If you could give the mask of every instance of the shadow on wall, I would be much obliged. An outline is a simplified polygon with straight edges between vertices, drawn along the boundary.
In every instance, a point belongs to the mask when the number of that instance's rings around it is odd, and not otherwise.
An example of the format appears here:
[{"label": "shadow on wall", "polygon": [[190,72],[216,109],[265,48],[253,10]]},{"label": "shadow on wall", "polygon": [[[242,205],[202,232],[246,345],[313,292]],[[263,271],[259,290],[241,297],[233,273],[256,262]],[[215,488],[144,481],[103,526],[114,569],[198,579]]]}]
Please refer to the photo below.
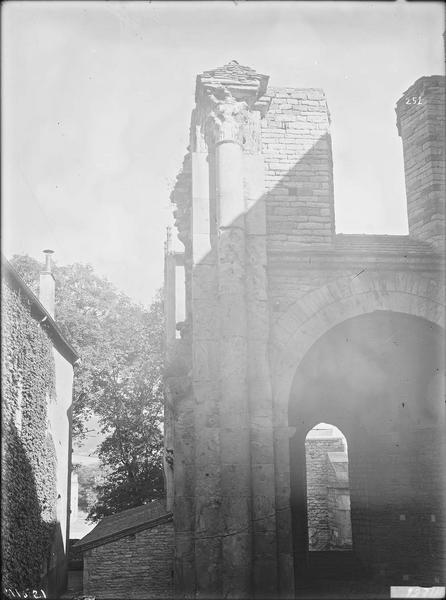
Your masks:
[{"label": "shadow on wall", "polygon": [[26,448],[27,439],[22,440],[12,419],[3,429],[2,478],[2,590],[13,590],[22,594],[27,590],[44,590],[48,597],[55,597],[65,585],[64,575],[60,573],[61,564],[57,562],[64,553],[62,534],[59,523],[54,520],[42,520],[42,512],[50,514],[55,507],[43,506],[38,495],[33,469],[28,458]]},{"label": "shadow on wall", "polygon": [[[265,411],[273,424],[271,383],[267,355],[271,301],[268,297],[267,252],[331,246],[334,235],[333,192],[331,142],[325,116],[315,123],[292,121],[294,115],[289,111],[280,124],[276,117],[266,126],[263,156],[246,150],[238,173],[228,168],[225,189],[219,189],[212,173],[217,158],[210,152],[207,163],[199,162],[200,171],[194,177],[194,186],[201,185],[200,192],[193,191],[201,206],[195,210],[194,220],[204,214],[203,224],[194,223],[194,245],[202,244],[201,248],[192,247],[191,231],[192,161],[202,160],[203,155],[186,156],[174,195],[178,236],[185,246],[184,261],[186,272],[186,310],[176,312],[186,314],[186,323],[181,326],[181,340],[174,340],[174,326],[171,336],[170,364],[166,370],[172,416],[167,416],[175,430],[173,444],[175,488],[176,586],[185,592],[199,590],[204,594],[252,592],[249,582],[252,568],[255,575],[254,589],[276,593],[281,586],[292,586],[290,573],[285,574],[289,583],[277,583],[275,524],[275,475],[263,483],[260,469],[255,472],[252,488],[259,490],[252,502],[254,513],[250,514],[251,492],[247,466],[250,461],[274,465],[273,440],[251,445],[245,423]],[[236,203],[225,207],[225,219],[218,215],[225,227],[218,227],[216,208],[227,194]],[[194,392],[188,376],[193,323]],[[223,411],[216,398],[216,381],[225,394]],[[252,535],[257,553],[250,557]],[[223,143],[225,153],[239,151]],[[225,553],[229,537],[235,547]],[[236,181],[244,168],[243,182]],[[252,521],[256,523],[255,531],[250,531]],[[300,128],[311,131],[302,135]],[[236,570],[234,560],[240,565]]]},{"label": "shadow on wall", "polygon": [[[210,177],[209,190],[204,190],[199,209],[207,208],[210,222],[211,249],[201,254],[192,274],[193,256],[190,236],[191,160],[185,159],[176,197],[178,237],[185,243],[184,263],[186,267],[186,321],[181,328],[181,340],[177,340],[167,369],[174,426],[175,486],[176,586],[183,591],[209,593],[239,593],[248,589],[252,569],[255,589],[272,595],[277,588],[285,594],[293,594],[290,567],[294,553],[296,574],[305,563],[308,544],[305,477],[292,485],[293,536],[289,535],[289,515],[275,510],[275,502],[288,502],[288,497],[281,497],[272,467],[262,481],[262,494],[255,497],[258,472],[249,476],[248,462],[274,467],[273,406],[268,349],[275,311],[283,313],[303,295],[344,276],[358,276],[353,267],[324,268],[312,263],[311,250],[333,248],[335,232],[331,145],[330,135],[321,129],[299,141],[299,127],[295,140],[288,138],[292,120],[273,124],[274,133],[264,148],[266,191],[257,195],[259,170],[250,171],[252,155],[246,152],[244,189],[245,211],[239,210],[218,232],[215,181]],[[368,332],[373,340],[373,326],[358,341],[360,351],[355,354],[366,362],[357,370],[350,359],[339,355],[336,344],[330,346],[326,363],[345,384],[338,393],[327,379],[318,377],[318,362],[310,367],[315,369],[314,387],[298,391],[305,400],[306,412],[303,416],[297,403],[290,408],[289,425],[298,427],[293,443],[302,463],[292,465],[304,473],[306,432],[319,421],[336,423],[352,441],[350,451],[352,504],[356,493],[356,528],[361,539],[356,539],[352,505],[353,545],[357,542],[365,560],[379,561],[383,554],[378,544],[372,545],[369,532],[375,509],[379,510],[381,485],[357,466],[373,449],[361,447],[363,429],[358,411],[349,409],[359,398],[351,393],[351,374],[362,393],[367,383],[380,381],[381,365],[388,376],[390,363],[379,357],[382,350],[366,344]],[[388,545],[383,561],[396,552],[398,561],[413,560],[399,542],[397,532],[384,522],[381,533],[390,532],[383,543]],[[290,278],[290,268],[282,269],[277,264],[289,252],[299,250],[308,262]],[[246,435],[249,418],[253,423],[258,410],[264,423],[270,418],[271,432],[266,426],[261,439]],[[438,534],[428,555],[435,566],[424,565],[419,569],[420,577],[439,571]],[[374,506],[363,510],[367,476],[375,486]],[[194,226],[199,242],[209,242],[209,220]],[[408,471],[398,478],[406,492],[414,485],[414,475]],[[292,559],[277,566],[277,540],[280,534],[281,553]],[[194,389],[189,378],[192,338]],[[387,340],[388,322],[380,345],[395,349]],[[398,379],[393,378],[391,388],[398,397]],[[254,538],[255,556],[251,556],[250,535]],[[225,557],[224,548],[229,539],[233,545]],[[424,439],[426,449],[432,449],[433,440]],[[394,462],[390,476],[397,477],[398,469]],[[398,511],[398,502],[393,498],[389,504]],[[442,491],[434,490],[437,505]],[[208,166],[212,166],[216,157],[209,156]],[[242,567],[234,570],[232,560]],[[267,270],[274,260],[276,268]],[[336,395],[336,402],[326,401]],[[367,404],[362,414],[369,414]]]}]

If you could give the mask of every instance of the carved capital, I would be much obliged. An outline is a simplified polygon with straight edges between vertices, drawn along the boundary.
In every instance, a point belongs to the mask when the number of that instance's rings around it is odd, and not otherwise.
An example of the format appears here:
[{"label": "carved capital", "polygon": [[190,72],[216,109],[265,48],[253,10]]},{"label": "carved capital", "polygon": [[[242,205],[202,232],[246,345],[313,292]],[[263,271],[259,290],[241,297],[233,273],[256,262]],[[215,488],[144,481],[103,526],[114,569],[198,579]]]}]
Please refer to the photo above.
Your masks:
[{"label": "carved capital", "polygon": [[209,115],[207,123],[208,130],[213,139],[214,143],[225,141],[234,141],[243,144],[243,130],[248,121],[248,105],[246,101],[237,101],[229,90],[223,86],[219,86],[216,90],[207,90],[207,97],[210,107]]},{"label": "carved capital", "polygon": [[245,151],[257,151],[259,145],[260,131],[260,117],[263,113],[261,100],[266,91],[268,76],[257,74],[253,69],[239,65],[236,61],[232,61],[225,66],[203,73],[197,77],[196,98],[197,105],[193,115],[191,133],[191,148],[197,152],[207,152],[208,148],[221,141],[234,141],[242,145]]}]

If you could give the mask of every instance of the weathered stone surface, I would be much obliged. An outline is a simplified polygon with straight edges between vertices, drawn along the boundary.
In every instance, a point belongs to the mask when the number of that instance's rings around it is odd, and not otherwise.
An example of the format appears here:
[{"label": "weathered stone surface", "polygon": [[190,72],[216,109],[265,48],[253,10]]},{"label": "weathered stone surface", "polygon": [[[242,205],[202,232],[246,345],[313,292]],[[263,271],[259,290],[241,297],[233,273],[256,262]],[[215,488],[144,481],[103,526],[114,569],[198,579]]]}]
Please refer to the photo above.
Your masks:
[{"label": "weathered stone surface", "polygon": [[[335,235],[330,120],[323,91],[315,89],[270,88],[265,95],[265,78],[234,63],[199,76],[191,132],[191,149],[201,156],[187,159],[174,196],[180,235],[185,241],[186,296],[192,333],[188,373],[190,387],[178,385],[169,400],[175,409],[174,421],[178,467],[175,471],[176,593],[193,597],[294,597],[294,588],[307,561],[305,509],[305,434],[318,422],[333,419],[349,436],[353,537],[363,559],[378,569],[380,549],[372,544],[370,531],[378,534],[394,564],[382,555],[383,568],[403,575],[405,550],[399,547],[392,509],[380,513],[380,499],[402,511],[410,480],[439,467],[438,448],[442,446],[431,422],[442,420],[444,406],[426,409],[425,398],[440,398],[441,382],[435,377],[404,410],[393,403],[404,385],[400,380],[387,398],[386,427],[378,426],[372,417],[381,397],[368,398],[363,387],[373,389],[388,366],[382,363],[378,374],[372,365],[379,362],[380,349],[374,348],[367,363],[351,358],[348,369],[338,365],[338,347],[331,348],[331,378],[343,377],[348,381],[362,374],[362,390],[355,397],[362,417],[346,399],[327,401],[324,415],[317,413],[324,398],[330,398],[335,385],[328,382],[317,400],[309,400],[319,388],[319,364],[315,360],[307,374],[313,384],[296,396],[294,417],[289,416],[294,375],[316,344],[331,331],[365,314],[405,314],[412,318],[409,331],[421,320],[444,328],[444,259],[435,249],[444,221],[438,177],[443,167],[436,162],[442,152],[440,111],[442,78],[427,78],[421,86],[425,104],[418,108],[399,103],[398,116],[404,151],[411,236]],[[442,560],[438,542],[445,521],[437,506],[442,482],[419,492],[411,513],[412,534],[404,533],[406,543],[416,549],[415,536],[426,531],[426,511],[433,510],[437,530],[430,529],[432,577],[436,577]],[[332,493],[328,513],[333,517],[343,494]],[[382,494],[378,472],[388,477],[389,490]],[[195,242],[197,253],[209,249],[200,261],[191,261]],[[425,558],[421,556],[419,573],[428,571]],[[418,456],[405,464],[402,456],[414,453]],[[405,436],[396,436],[400,424],[405,426]],[[346,410],[333,409],[339,400]],[[403,454],[394,449],[396,438]],[[435,456],[428,465],[429,449]],[[191,194],[197,207],[194,217]],[[401,467],[400,476],[389,477]],[[384,520],[376,527],[377,514]]]},{"label": "weathered stone surface", "polygon": [[396,109],[398,131],[402,139],[404,156],[408,210],[409,231],[412,236],[437,246],[440,250],[444,248],[445,224],[445,123],[444,105],[445,85],[444,76],[421,77],[408,89],[397,103]]},{"label": "weathered stone surface", "polygon": [[89,550],[84,553],[84,581],[83,590],[84,594],[107,599],[127,599],[131,597],[136,599],[157,598],[172,598],[173,594],[174,536],[173,523],[169,522],[150,529],[138,532],[134,534]]}]

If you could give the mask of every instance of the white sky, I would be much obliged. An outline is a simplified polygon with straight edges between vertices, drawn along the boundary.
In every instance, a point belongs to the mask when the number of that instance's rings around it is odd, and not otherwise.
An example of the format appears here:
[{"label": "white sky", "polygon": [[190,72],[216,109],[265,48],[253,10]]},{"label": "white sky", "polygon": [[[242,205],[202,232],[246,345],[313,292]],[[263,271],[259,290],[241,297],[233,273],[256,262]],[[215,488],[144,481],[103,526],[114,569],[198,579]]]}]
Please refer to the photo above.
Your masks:
[{"label": "white sky", "polygon": [[171,222],[169,194],[187,147],[190,112],[194,106],[195,74],[235,60],[270,76],[271,86],[322,87],[326,92],[331,113],[334,159],[336,224],[338,232],[407,233],[402,150],[395,124],[395,102],[420,75],[443,74],[443,4],[434,2],[399,2],[199,2],[7,2],[2,4],[2,133],[3,250],[7,257],[23,252],[39,258],[42,248],[53,247],[58,263],[88,262],[136,300],[149,304],[155,290],[162,285],[165,226]]}]

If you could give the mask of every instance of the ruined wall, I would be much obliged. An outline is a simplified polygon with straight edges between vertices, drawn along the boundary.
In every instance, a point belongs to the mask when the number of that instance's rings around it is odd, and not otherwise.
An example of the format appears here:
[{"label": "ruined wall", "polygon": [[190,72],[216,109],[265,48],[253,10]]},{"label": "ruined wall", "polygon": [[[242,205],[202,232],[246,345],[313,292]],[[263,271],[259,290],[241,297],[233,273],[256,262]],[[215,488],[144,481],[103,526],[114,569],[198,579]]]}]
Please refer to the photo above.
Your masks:
[{"label": "ruined wall", "polygon": [[398,132],[401,137],[403,146],[408,214],[410,235],[428,242],[440,248],[444,248],[445,223],[445,78],[440,76],[421,77],[407,90],[396,106]]},{"label": "ruined wall", "polygon": [[[293,597],[294,577],[305,560],[308,533],[306,523],[300,522],[295,507],[305,514],[305,433],[316,423],[330,418],[314,404],[305,419],[298,411],[288,413],[291,383],[297,368],[318,338],[344,319],[365,313],[385,310],[422,316],[434,323],[443,323],[442,275],[444,263],[429,234],[418,234],[412,227],[410,236],[335,235],[332,161],[328,111],[324,93],[316,89],[267,88],[267,77],[234,62],[198,76],[189,150],[172,196],[176,209],[176,226],[185,248],[182,258],[186,273],[186,323],[181,325],[182,340],[174,340],[175,324],[170,316],[169,366],[167,373],[170,432],[167,438],[173,445],[172,499],[175,518],[175,584],[179,594],[206,597],[267,595]],[[353,533],[353,541],[364,561],[379,567],[379,560],[389,563],[398,577],[406,574],[390,560],[399,536],[390,525],[391,517],[373,507],[374,495],[383,483],[372,477],[378,466],[370,459],[381,440],[368,438],[359,415],[355,423],[346,421],[342,429],[349,439]],[[358,405],[368,417],[367,391],[358,380],[362,395],[360,399],[344,389],[338,393],[343,410],[334,414],[332,421],[356,411]],[[381,547],[372,542],[376,517],[385,523],[379,535],[394,531]],[[380,403],[379,418],[368,425],[383,434],[382,447],[391,454],[384,440],[391,434],[379,428],[386,408]],[[322,394],[337,389],[316,378],[314,386]],[[388,490],[393,489],[394,465],[383,477]],[[430,436],[417,432],[422,458]],[[436,187],[420,192],[416,203],[438,191]],[[333,493],[333,505],[342,505],[342,492]],[[402,469],[412,483],[417,470]],[[438,538],[431,538],[438,566]],[[428,573],[427,562],[418,569],[418,576]],[[398,504],[391,494],[389,490],[388,505]],[[443,492],[431,489],[437,501]],[[424,159],[439,153],[430,149]],[[347,383],[351,374],[341,370]],[[418,144],[418,132],[410,143]],[[354,450],[350,457],[350,434]],[[400,131],[406,126],[401,115]]]},{"label": "ruined wall", "polygon": [[304,244],[331,245],[334,232],[333,176],[331,141],[329,130],[329,117],[326,99],[322,90],[315,89],[269,88],[267,93],[271,101],[268,111],[262,122],[262,152],[265,162],[265,173],[268,239],[268,250],[290,251]]}]

